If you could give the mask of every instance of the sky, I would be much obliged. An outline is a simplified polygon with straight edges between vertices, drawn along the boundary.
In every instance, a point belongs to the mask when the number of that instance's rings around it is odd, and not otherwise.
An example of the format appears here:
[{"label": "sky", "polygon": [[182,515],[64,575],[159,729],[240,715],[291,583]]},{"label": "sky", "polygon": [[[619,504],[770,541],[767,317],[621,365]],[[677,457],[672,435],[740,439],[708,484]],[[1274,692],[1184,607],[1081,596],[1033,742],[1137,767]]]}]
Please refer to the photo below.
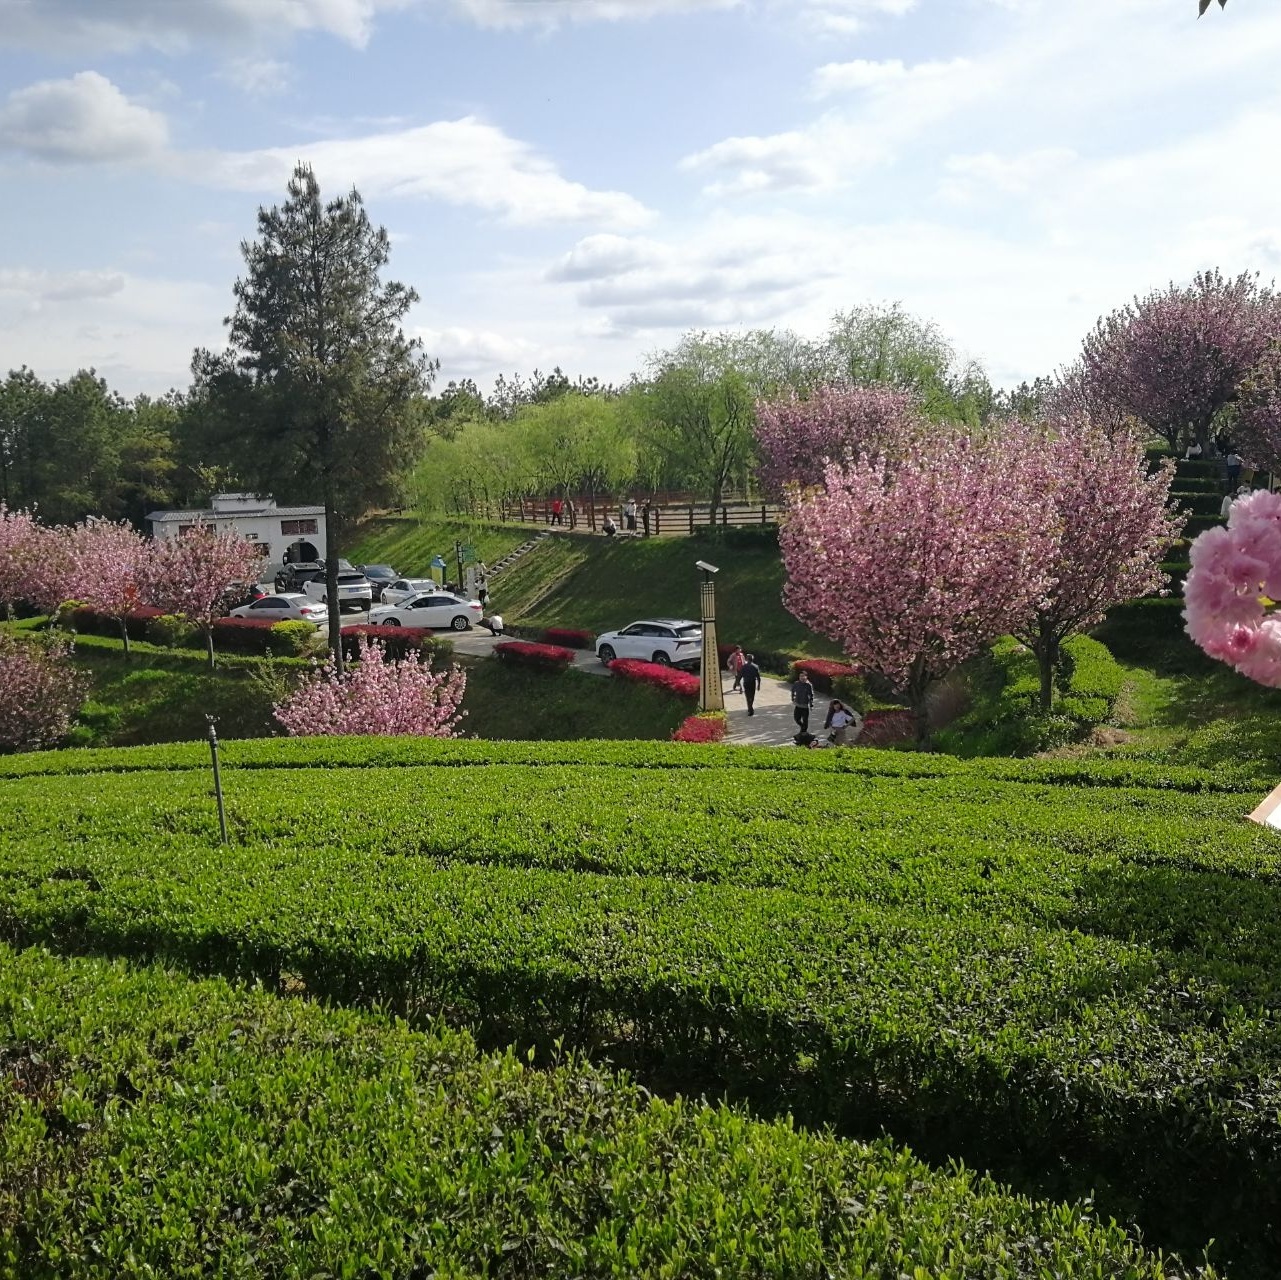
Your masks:
[{"label": "sky", "polygon": [[233,288],[259,206],[281,203],[295,162],[311,163],[325,195],[356,188],[393,241],[388,275],[418,290],[408,327],[441,362],[440,381],[552,369],[619,382],[690,330],[785,328],[816,338],[839,309],[894,301],[941,326],[963,357],[979,360],[997,385],[1012,385],[1070,362],[1094,320],[1140,294],[1208,267],[1281,275],[1281,3],[1235,0],[1197,20],[1195,0],[0,0],[0,371],[27,365],[47,379],[92,366],[126,396],[187,386],[193,348],[224,346]]}]

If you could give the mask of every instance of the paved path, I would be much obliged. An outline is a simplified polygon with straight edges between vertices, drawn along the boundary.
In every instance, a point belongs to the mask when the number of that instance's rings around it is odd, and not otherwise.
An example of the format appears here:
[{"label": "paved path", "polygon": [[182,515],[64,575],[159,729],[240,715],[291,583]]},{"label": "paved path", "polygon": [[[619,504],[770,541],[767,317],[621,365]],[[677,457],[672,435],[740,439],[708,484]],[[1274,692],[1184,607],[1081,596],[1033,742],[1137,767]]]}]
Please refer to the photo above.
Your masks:
[{"label": "paved path", "polygon": [[[748,717],[744,694],[732,692],[732,679],[724,672],[725,688],[724,694],[728,720],[727,744],[744,746],[793,746],[792,738],[798,729],[793,716],[789,683],[766,676],[755,698],[755,715]],[[815,727],[811,716],[811,730]]]}]

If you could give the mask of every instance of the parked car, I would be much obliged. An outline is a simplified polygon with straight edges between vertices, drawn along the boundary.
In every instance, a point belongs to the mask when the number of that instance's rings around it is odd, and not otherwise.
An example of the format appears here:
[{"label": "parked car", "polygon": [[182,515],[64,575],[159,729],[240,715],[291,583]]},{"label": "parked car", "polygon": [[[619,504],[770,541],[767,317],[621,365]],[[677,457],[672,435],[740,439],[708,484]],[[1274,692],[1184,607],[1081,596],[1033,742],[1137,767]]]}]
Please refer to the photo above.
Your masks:
[{"label": "parked car", "polygon": [[387,605],[398,604],[421,594],[442,590],[432,578],[399,578],[383,588],[381,599],[382,603]]},{"label": "parked car", "polygon": [[618,658],[636,659],[679,667],[699,665],[701,660],[702,628],[699,622],[686,619],[655,619],[635,622],[620,630],[603,633],[596,640],[596,653],[604,664]]},{"label": "parked car", "polygon": [[324,577],[325,569],[323,563],[313,561],[284,564],[274,576],[274,584],[278,592],[300,592],[307,581]]},{"label": "parked car", "polygon": [[369,620],[371,625],[402,626],[430,628],[449,627],[460,632],[481,621],[484,611],[478,601],[469,601],[460,596],[436,590],[411,597],[403,603],[377,606],[370,611]]},{"label": "parked car", "polygon": [[[372,607],[372,587],[363,574],[349,566],[342,568],[341,563],[337,576],[338,607],[353,605],[362,610]],[[320,576],[304,582],[302,589],[307,596],[322,603],[328,603],[328,586],[323,571]]]},{"label": "parked car", "polygon": [[296,593],[286,593],[266,596],[232,610],[230,616],[244,618],[265,618],[277,621],[292,620],[303,620],[319,625],[327,621],[327,610],[325,606],[314,601],[305,595]]},{"label": "parked car", "polygon": [[238,582],[229,586],[224,598],[224,607],[229,613],[236,608],[246,605],[267,595],[259,584]]},{"label": "parked car", "polygon": [[357,567],[370,583],[374,602],[381,601],[383,590],[394,583],[400,577],[392,567],[387,565],[366,564]]}]

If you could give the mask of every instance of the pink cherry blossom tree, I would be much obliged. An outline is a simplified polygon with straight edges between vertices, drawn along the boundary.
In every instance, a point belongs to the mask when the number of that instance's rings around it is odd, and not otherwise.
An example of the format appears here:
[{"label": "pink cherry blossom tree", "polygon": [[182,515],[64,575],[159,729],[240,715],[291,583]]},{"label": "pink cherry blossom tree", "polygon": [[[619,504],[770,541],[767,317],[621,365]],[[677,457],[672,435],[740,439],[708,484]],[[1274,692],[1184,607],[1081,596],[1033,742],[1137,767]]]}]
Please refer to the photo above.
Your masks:
[{"label": "pink cherry blossom tree", "polygon": [[1168,502],[1174,472],[1171,458],[1155,471],[1148,471],[1142,439],[1128,431],[1109,431],[1085,417],[1076,417],[1031,434],[1019,468],[1025,477],[1051,504],[1055,543],[1047,567],[1051,582],[1032,613],[1013,633],[1037,655],[1040,669],[1040,704],[1043,711],[1051,708],[1054,674],[1063,640],[1100,623],[1109,608],[1167,585],[1167,575],[1158,567],[1167,548],[1180,532],[1184,518]]},{"label": "pink cherry blossom tree", "polygon": [[26,751],[56,746],[64,740],[88,693],[88,676],[72,667],[68,659],[69,647],[64,639],[52,634],[42,642],[33,643],[0,634],[0,752]]},{"label": "pink cherry blossom tree", "polygon": [[838,642],[856,665],[880,675],[901,692],[915,713],[918,743],[929,741],[926,698],[932,685],[1001,636],[1022,627],[1047,588],[1057,543],[1053,508],[1047,497],[1022,481],[1017,459],[1024,447],[1022,436],[1014,431],[977,438],[959,430],[935,433],[926,446],[895,464],[865,457],[825,469],[823,490],[791,490],[780,539],[787,575],[783,602],[804,624]]},{"label": "pink cherry blossom tree", "polygon": [[7,617],[12,617],[12,606],[18,601],[28,599],[39,529],[33,517],[27,511],[10,511],[0,502],[0,602]]},{"label": "pink cherry blossom tree", "polygon": [[463,715],[460,706],[466,686],[466,674],[457,664],[447,671],[432,671],[430,660],[413,651],[400,661],[385,661],[381,643],[361,637],[359,661],[338,671],[332,653],[325,663],[306,677],[294,693],[274,708],[277,720],[293,735],[408,735],[446,738],[455,736]]},{"label": "pink cherry blossom tree", "polygon": [[1235,433],[1238,448],[1254,466],[1271,471],[1281,470],[1281,338],[1270,341],[1257,364],[1242,382],[1238,404],[1238,425]]},{"label": "pink cherry blossom tree", "polygon": [[219,530],[199,524],[176,539],[160,539],[153,544],[149,564],[150,580],[146,589],[150,602],[170,613],[183,615],[199,627],[205,639],[210,668],[215,665],[212,631],[212,623],[223,615],[229,589],[234,583],[256,581],[262,566],[261,557],[255,545],[233,530]]},{"label": "pink cherry blossom tree", "polygon": [[833,386],[818,389],[808,400],[795,397],[758,404],[756,434],[760,463],[757,473],[765,490],[780,497],[789,483],[808,488],[822,483],[827,461],[843,462],[847,456],[900,455],[910,450],[911,442],[927,425],[913,394],[884,386]]},{"label": "pink cherry blossom tree", "polygon": [[1228,280],[1215,271],[1198,274],[1191,284],[1152,293],[1100,320],[1085,342],[1082,356],[1086,406],[1094,413],[1102,402],[1118,412],[1138,419],[1176,448],[1184,436],[1206,443],[1216,416],[1237,398],[1242,381],[1259,360],[1270,336],[1280,329],[1276,296],[1247,273]]},{"label": "pink cherry blossom tree", "polygon": [[1184,586],[1186,629],[1193,640],[1209,655],[1228,664],[1246,676],[1269,687],[1281,687],[1281,617],[1274,602],[1281,599],[1281,494],[1258,490],[1234,501],[1226,525],[1206,530],[1193,542],[1190,553],[1191,567]]},{"label": "pink cherry blossom tree", "polygon": [[148,590],[153,578],[151,567],[152,543],[126,524],[99,520],[90,520],[69,528],[66,534],[66,552],[74,577],[75,596],[86,605],[118,621],[121,631],[125,657],[129,657],[129,641],[126,619],[130,612],[148,603]]}]

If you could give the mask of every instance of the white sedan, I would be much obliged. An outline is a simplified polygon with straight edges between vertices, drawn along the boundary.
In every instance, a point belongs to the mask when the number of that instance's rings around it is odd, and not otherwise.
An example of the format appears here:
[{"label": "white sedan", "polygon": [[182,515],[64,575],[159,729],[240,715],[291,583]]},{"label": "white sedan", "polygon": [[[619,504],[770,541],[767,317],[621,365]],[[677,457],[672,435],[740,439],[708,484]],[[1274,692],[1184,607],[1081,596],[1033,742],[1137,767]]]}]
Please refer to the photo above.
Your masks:
[{"label": "white sedan", "polygon": [[410,598],[399,604],[377,606],[369,612],[369,625],[433,628],[451,628],[457,631],[463,631],[480,622],[483,615],[482,604],[437,589]]},{"label": "white sedan", "polygon": [[274,621],[301,620],[319,624],[326,622],[328,617],[328,607],[300,593],[286,593],[265,596],[232,610],[229,616],[240,618],[266,618]]},{"label": "white sedan", "polygon": [[438,584],[432,579],[410,579],[400,578],[383,587],[379,603],[386,605],[398,605],[418,595],[438,590]]},{"label": "white sedan", "polygon": [[657,619],[636,622],[623,629],[602,634],[596,639],[596,653],[604,664],[618,658],[636,659],[674,666],[696,666],[701,662],[702,628],[699,622],[686,619]]}]

